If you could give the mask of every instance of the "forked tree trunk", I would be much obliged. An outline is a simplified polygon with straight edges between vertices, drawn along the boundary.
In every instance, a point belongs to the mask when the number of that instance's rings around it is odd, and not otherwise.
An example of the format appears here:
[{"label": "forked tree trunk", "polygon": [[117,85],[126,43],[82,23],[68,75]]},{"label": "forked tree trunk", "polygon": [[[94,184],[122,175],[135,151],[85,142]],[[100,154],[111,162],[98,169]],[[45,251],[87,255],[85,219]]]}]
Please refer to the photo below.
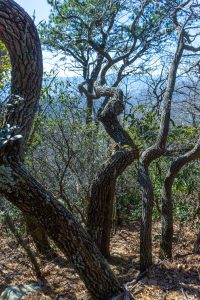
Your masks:
[{"label": "forked tree trunk", "polygon": [[163,104],[163,108],[161,118],[160,127],[157,139],[155,144],[143,152],[140,159],[138,177],[141,188],[142,196],[142,215],[140,235],[140,264],[141,272],[150,267],[149,266],[153,263],[152,258],[152,214],[154,198],[153,188],[151,180],[149,174],[149,167],[152,162],[164,154],[169,130],[170,117],[171,111],[171,106],[172,98],[175,86],[177,70],[183,53],[184,48],[182,32],[181,31],[179,38],[177,48],[172,62],[170,68],[168,76],[167,85],[164,95]]},{"label": "forked tree trunk", "polygon": [[106,257],[110,256],[109,246],[110,244],[110,237],[112,226],[113,207],[116,183],[117,179],[123,172],[134,160],[138,158],[138,151],[128,133],[123,129],[118,120],[118,116],[123,112],[124,107],[122,91],[116,88],[103,87],[99,86],[95,86],[95,90],[96,94],[93,98],[99,98],[102,96],[110,97],[110,99],[105,106],[100,109],[98,117],[99,121],[101,121],[105,129],[110,136],[116,143],[116,150],[106,162],[96,176],[92,183],[89,198],[88,212],[87,227],[88,231],[93,239],[95,241],[101,252]]},{"label": "forked tree trunk", "polygon": [[173,231],[173,208],[172,189],[173,183],[177,175],[183,167],[192,161],[196,160],[200,158],[200,138],[192,150],[177,158],[171,165],[167,173],[164,183],[163,191],[162,196],[161,222],[161,233],[160,256],[162,258],[172,258],[172,253]]}]

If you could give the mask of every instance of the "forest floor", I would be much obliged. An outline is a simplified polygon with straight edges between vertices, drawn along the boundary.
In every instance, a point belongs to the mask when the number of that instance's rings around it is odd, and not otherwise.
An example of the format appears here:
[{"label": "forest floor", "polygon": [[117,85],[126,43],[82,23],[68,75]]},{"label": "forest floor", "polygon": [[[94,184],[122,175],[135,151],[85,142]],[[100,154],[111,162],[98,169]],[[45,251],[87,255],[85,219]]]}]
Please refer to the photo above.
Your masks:
[{"label": "forest floor", "polygon": [[[175,226],[175,233],[173,253],[174,254],[173,261],[160,261],[158,257],[160,233],[159,224],[154,224],[153,248],[154,248],[154,264],[146,277],[145,277],[135,285],[129,285],[129,289],[135,299],[139,300],[187,300],[200,299],[200,255],[196,255],[192,254],[193,244],[197,233],[191,226],[180,224]],[[47,283],[45,289],[33,295],[22,298],[27,300],[50,299],[83,300],[90,299],[80,279],[67,260],[59,253],[58,257],[48,261],[34,251]],[[11,285],[25,284],[37,282],[32,270],[30,263],[23,249],[20,247],[12,236],[6,232],[5,228],[0,226],[0,294],[7,287]],[[137,225],[135,228],[124,229],[118,230],[116,234],[112,237],[111,251],[112,255],[110,262],[110,266],[122,283],[126,283],[132,281],[139,273],[138,269],[139,255],[139,237]]]}]

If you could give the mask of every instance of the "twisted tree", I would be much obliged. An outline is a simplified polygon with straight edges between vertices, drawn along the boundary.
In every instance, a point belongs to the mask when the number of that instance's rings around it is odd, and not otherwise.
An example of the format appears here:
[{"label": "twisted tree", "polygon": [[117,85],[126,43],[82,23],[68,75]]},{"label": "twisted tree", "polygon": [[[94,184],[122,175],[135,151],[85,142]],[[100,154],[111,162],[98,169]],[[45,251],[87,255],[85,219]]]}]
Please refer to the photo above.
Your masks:
[{"label": "twisted tree", "polygon": [[[178,34],[178,38],[176,47],[170,67],[166,86],[163,97],[163,104],[159,131],[155,143],[147,149],[139,156],[137,148],[132,140],[125,130],[119,124],[117,117],[123,110],[123,95],[120,89],[94,86],[95,93],[91,94],[81,85],[80,90],[92,99],[99,99],[102,95],[106,97],[102,107],[98,114],[98,118],[102,123],[110,136],[118,145],[118,149],[105,164],[96,176],[91,188],[88,213],[88,229],[91,234],[104,255],[109,257],[109,241],[111,226],[112,209],[116,180],[126,167],[131,164],[134,160],[139,158],[138,179],[142,196],[142,211],[140,241],[140,268],[142,272],[152,264],[152,213],[154,202],[154,194],[153,187],[149,172],[149,166],[154,161],[165,154],[167,147],[167,141],[171,116],[171,105],[176,82],[178,68],[184,52],[189,51],[196,52],[199,48],[193,47],[190,37],[190,27],[191,23],[196,21],[197,13],[195,9],[199,7],[196,1],[188,0],[180,4],[176,3],[174,7],[170,7],[170,18],[173,25]],[[184,18],[178,17],[184,9]]]},{"label": "twisted tree", "polygon": [[97,99],[102,96],[106,97],[110,97],[109,101],[104,104],[100,109],[98,113],[98,118],[102,123],[106,131],[116,144],[115,151],[102,167],[96,176],[91,186],[89,198],[87,227],[89,232],[95,241],[104,256],[109,258],[110,254],[109,250],[110,240],[110,235],[112,227],[113,204],[115,192],[116,181],[120,174],[122,174],[126,167],[139,157],[139,152],[136,146],[126,130],[121,126],[118,117],[124,110],[123,93],[119,88],[110,88],[103,86],[95,86],[95,95],[92,97]]},{"label": "twisted tree", "polygon": [[[162,198],[161,225],[161,233],[160,254],[161,258],[172,258],[172,253],[173,231],[173,208],[172,189],[173,183],[177,175],[187,164],[200,158],[200,139],[199,139],[193,149],[187,152],[173,161],[168,171],[164,181],[162,194]],[[198,249],[198,246],[196,246],[198,243],[198,238],[197,240],[193,250]]]},{"label": "twisted tree", "polygon": [[[17,131],[21,134],[23,139],[16,147],[12,149],[13,154],[19,155],[20,159],[23,161],[30,129],[32,125],[34,115],[37,109],[40,90],[41,89],[42,75],[42,57],[38,35],[30,25],[31,19],[27,17],[27,21],[22,19],[21,15],[17,16],[17,6],[12,8],[12,5],[7,13],[10,18],[6,18],[6,15],[0,19],[0,36],[9,51],[10,58],[12,66],[12,72],[11,95],[10,100],[7,106],[7,111],[4,125],[8,124],[12,127],[17,125],[20,129],[14,129],[15,133]],[[30,216],[25,215],[26,223],[30,233],[32,236],[37,248],[41,253],[46,254],[51,250],[47,237],[44,231],[37,221]],[[11,21],[12,14],[16,14],[16,21]],[[0,6],[4,9],[5,5],[10,5],[6,2]],[[22,28],[26,28],[24,32]]]},{"label": "twisted tree", "polygon": [[64,59],[65,63],[70,69],[78,73],[83,80],[82,84],[84,87],[83,94],[86,100],[86,123],[90,123],[93,119],[94,107],[94,86],[97,80],[100,80],[101,85],[107,85],[111,82],[109,74],[112,74],[112,86],[117,87],[125,77],[131,74],[143,71],[146,63],[148,68],[149,57],[153,55],[171,33],[170,28],[167,32],[163,29],[167,26],[171,9],[180,3],[180,0],[172,1],[153,2],[148,0],[140,1],[121,1],[99,0],[92,0],[87,2],[67,0],[47,0],[52,8],[48,23],[44,22],[41,27],[41,35],[45,46],[48,50],[58,52]]},{"label": "twisted tree", "polygon": [[[140,270],[143,271],[149,267],[152,263],[152,211],[154,203],[154,194],[152,182],[149,173],[149,167],[152,162],[163,155],[167,149],[167,141],[171,116],[171,105],[176,81],[178,68],[184,53],[188,51],[192,52],[196,52],[200,50],[200,47],[194,47],[192,43],[194,42],[197,35],[194,35],[191,39],[192,34],[190,30],[192,27],[191,23],[196,23],[199,5],[196,1],[190,0],[186,0],[175,8],[171,13],[171,17],[175,28],[178,34],[177,46],[170,67],[165,92],[163,98],[163,108],[161,116],[160,127],[155,144],[150,147],[141,154],[138,171],[138,178],[142,193],[142,215],[140,239]],[[172,215],[166,215],[166,210],[171,211],[171,201],[165,201],[166,194],[164,192],[163,203],[163,213],[165,216],[163,219],[163,236],[167,235],[162,242],[162,247],[164,247],[164,241],[166,242],[168,233],[166,232],[169,230],[171,234],[171,222],[167,218],[171,218]],[[173,175],[166,179],[165,184],[172,179]],[[169,222],[169,227],[164,224],[165,221]],[[170,194],[167,200],[171,199]]]},{"label": "twisted tree", "polygon": [[0,194],[16,206],[27,215],[34,216],[46,231],[49,236],[66,256],[69,258],[94,299],[110,299],[121,294],[122,298],[131,299],[131,297],[118,282],[100,252],[87,233],[68,211],[45,190],[43,186],[32,177],[23,162],[23,156],[35,113],[37,109],[40,94],[42,78],[42,58],[40,42],[36,28],[32,20],[23,9],[12,0],[0,0],[0,37],[5,44],[10,54],[12,67],[11,95],[8,103],[4,126],[0,131]]}]

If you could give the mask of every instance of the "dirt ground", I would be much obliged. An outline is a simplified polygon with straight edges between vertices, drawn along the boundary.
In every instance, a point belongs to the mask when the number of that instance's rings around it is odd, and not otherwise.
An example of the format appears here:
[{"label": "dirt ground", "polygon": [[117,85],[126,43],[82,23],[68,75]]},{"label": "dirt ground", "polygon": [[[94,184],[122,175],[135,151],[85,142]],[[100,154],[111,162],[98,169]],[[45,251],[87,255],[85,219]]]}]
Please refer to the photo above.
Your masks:
[{"label": "dirt ground", "polygon": [[[150,270],[148,275],[135,285],[129,284],[129,290],[136,300],[149,300],[153,299],[158,300],[187,300],[200,299],[200,255],[196,255],[192,254],[192,250],[197,231],[190,226],[181,224],[177,224],[175,228],[173,255],[173,261],[160,261],[158,257],[160,233],[159,224],[155,224],[153,231],[154,264]],[[90,299],[79,277],[73,269],[68,261],[59,253],[58,257],[47,261],[32,248],[41,267],[42,272],[46,280],[46,285],[43,290],[33,295],[22,298],[27,300],[50,299],[83,300]],[[10,285],[26,284],[37,282],[28,259],[22,248],[17,243],[10,233],[8,234],[4,227],[0,227],[0,294],[4,289]],[[139,230],[136,226],[132,228],[118,230],[116,234],[112,237],[111,250],[112,256],[109,262],[112,269],[123,284],[130,282],[139,274],[138,268],[139,264]]]}]

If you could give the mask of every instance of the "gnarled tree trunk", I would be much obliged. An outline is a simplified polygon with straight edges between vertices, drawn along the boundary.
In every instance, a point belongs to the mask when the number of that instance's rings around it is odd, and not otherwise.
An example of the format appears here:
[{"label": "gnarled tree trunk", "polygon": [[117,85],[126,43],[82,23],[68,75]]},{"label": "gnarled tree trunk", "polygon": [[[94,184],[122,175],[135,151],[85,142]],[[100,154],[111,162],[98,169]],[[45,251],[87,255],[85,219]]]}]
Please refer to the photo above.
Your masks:
[{"label": "gnarled tree trunk", "polygon": [[88,213],[87,228],[90,234],[98,246],[102,254],[106,257],[110,256],[109,246],[110,244],[110,237],[112,226],[113,204],[115,193],[116,181],[120,174],[122,174],[126,167],[130,165],[134,160],[138,158],[138,151],[132,140],[126,131],[123,129],[118,120],[118,116],[122,113],[124,108],[123,99],[123,94],[121,90],[114,88],[95,86],[96,95],[93,97],[98,98],[102,96],[111,97],[104,107],[100,109],[98,118],[103,124],[107,132],[114,141],[115,141],[117,149],[105,163],[95,177],[91,187],[89,198]]},{"label": "gnarled tree trunk", "polygon": [[[121,294],[130,299],[132,298],[117,281],[109,266],[94,243],[92,241],[89,235],[65,208],[48,193],[30,174],[23,163],[23,155],[37,106],[41,87],[42,77],[42,60],[40,43],[36,28],[33,22],[23,9],[12,0],[0,0],[0,37],[6,45],[11,57],[12,67],[12,95],[10,99],[6,119],[7,124],[11,123],[19,126],[18,132],[13,128],[11,133],[12,137],[8,139],[5,128],[1,129],[0,152],[0,194],[20,209],[23,213],[35,217],[40,224],[44,227],[49,236],[67,257],[69,258],[94,299],[110,299]],[[16,132],[23,135],[23,140],[16,137]]]},{"label": "gnarled tree trunk", "polygon": [[20,163],[13,163],[13,161],[9,159],[7,163],[1,164],[0,169],[0,186],[1,194],[16,206],[23,212],[37,217],[38,221],[42,224],[49,236],[59,248],[70,260],[94,299],[110,299],[123,291],[115,277],[111,271],[108,264],[103,258],[100,252],[89,236],[86,232],[73,217],[60,203],[53,199],[52,195],[47,192],[29,173]]},{"label": "gnarled tree trunk", "polygon": [[[33,116],[37,110],[39,95],[41,87],[42,65],[42,56],[37,32],[33,29],[32,24],[33,22],[27,14],[24,19],[21,13],[19,13],[19,6],[13,2],[11,6],[9,1],[1,1],[0,14],[0,37],[5,44],[9,52],[12,65],[12,76],[11,95],[8,108],[6,122],[12,126],[18,125],[20,129],[18,133],[22,134],[23,138],[23,142],[15,149],[17,156],[19,153],[21,161],[23,160],[27,142],[29,131],[32,125],[33,120]],[[36,247],[38,244],[38,249],[46,249],[50,250],[50,246],[46,235],[40,224],[35,223],[31,216],[26,216],[27,221],[29,218],[28,226],[32,235],[33,240],[37,242]],[[38,239],[34,232],[40,232],[41,234],[40,239]],[[33,226],[35,231],[33,231]]]}]

